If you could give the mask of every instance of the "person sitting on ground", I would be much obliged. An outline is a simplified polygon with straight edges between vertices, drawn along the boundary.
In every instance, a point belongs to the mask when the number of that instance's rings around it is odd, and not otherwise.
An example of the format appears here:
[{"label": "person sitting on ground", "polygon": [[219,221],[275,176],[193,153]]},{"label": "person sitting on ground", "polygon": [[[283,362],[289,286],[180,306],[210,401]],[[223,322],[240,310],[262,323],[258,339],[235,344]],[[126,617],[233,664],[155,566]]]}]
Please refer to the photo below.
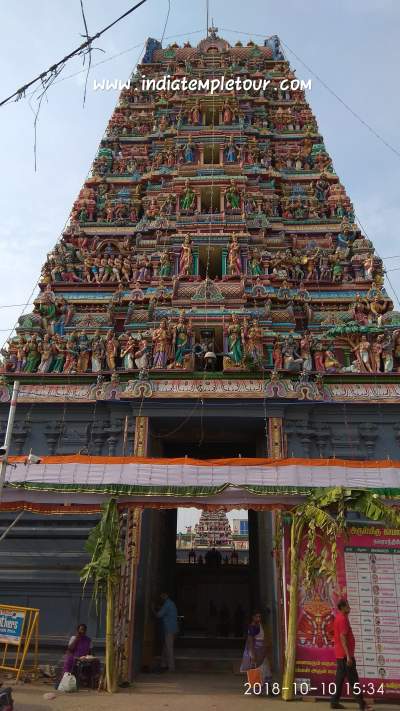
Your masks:
[{"label": "person sitting on ground", "polygon": [[87,629],[86,624],[79,624],[75,635],[70,638],[64,660],[64,667],[62,671],[72,673],[75,661],[86,657],[91,654],[92,648],[92,639],[86,635]]},{"label": "person sitting on ground", "polygon": [[76,677],[78,687],[83,686],[90,688],[97,688],[100,676],[100,660],[92,655],[92,639],[86,635],[87,627],[85,624],[79,624],[77,628],[76,634],[71,637],[69,641],[63,664],[63,673],[72,673]]}]

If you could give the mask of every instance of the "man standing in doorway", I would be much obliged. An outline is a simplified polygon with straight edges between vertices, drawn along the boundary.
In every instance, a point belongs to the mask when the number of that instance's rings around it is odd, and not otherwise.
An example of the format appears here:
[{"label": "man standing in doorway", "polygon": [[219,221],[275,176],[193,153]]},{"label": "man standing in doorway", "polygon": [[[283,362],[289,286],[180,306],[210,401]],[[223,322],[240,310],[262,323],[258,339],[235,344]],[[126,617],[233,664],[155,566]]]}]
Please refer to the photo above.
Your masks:
[{"label": "man standing in doorway", "polygon": [[174,649],[174,640],[178,630],[177,608],[175,604],[170,598],[167,592],[163,592],[160,596],[162,603],[161,608],[155,613],[158,618],[161,619],[163,625],[164,639],[161,661],[161,669],[173,672],[175,671]]},{"label": "man standing in doorway", "polygon": [[346,677],[352,690],[353,695],[358,702],[361,710],[366,709],[366,704],[362,695],[354,656],[355,648],[355,641],[349,619],[350,607],[346,599],[342,599],[337,603],[338,610],[334,622],[334,648],[337,666],[335,684],[336,690],[334,695],[331,699],[331,708],[336,709],[342,709],[346,708],[340,702],[343,684]]}]

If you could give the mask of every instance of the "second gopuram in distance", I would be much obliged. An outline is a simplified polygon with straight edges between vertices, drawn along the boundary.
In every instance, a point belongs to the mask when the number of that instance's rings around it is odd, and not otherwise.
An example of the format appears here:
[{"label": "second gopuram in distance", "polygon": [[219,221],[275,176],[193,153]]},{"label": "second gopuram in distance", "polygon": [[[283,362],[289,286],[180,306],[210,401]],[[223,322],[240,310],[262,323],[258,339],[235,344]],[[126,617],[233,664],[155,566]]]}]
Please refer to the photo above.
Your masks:
[{"label": "second gopuram in distance", "polygon": [[[2,395],[5,414],[13,378],[21,380],[16,448],[50,453],[131,454],[219,457],[244,455],[381,458],[399,458],[400,428],[396,414],[400,388],[400,319],[383,285],[383,263],[356,223],[353,205],[337,175],[303,90],[290,88],[294,75],[275,35],[259,46],[251,42],[231,45],[212,28],[198,46],[172,44],[164,49],[157,40],[148,39],[145,54],[127,88],[123,88],[88,177],[74,202],[67,227],[44,263],[32,313],[23,315],[4,353]],[[253,89],[217,92],[143,90],[143,79],[162,79],[165,75],[173,79],[241,78],[254,80]],[[135,418],[140,415],[143,428],[134,448]],[[255,90],[256,80],[270,79],[265,90]]]}]

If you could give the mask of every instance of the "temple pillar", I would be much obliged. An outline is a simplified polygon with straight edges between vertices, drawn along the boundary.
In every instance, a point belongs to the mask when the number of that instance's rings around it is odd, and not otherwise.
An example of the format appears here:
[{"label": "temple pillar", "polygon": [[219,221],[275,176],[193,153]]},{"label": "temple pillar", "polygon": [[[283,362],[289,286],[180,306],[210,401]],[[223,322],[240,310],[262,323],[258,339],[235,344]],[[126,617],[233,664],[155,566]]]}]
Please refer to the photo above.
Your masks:
[{"label": "temple pillar", "polygon": [[140,551],[140,537],[142,512],[140,508],[131,507],[120,511],[121,536],[123,544],[124,563],[122,567],[117,598],[115,625],[118,675],[120,682],[131,682],[133,678],[133,646],[135,619],[135,606],[137,583],[137,573]]},{"label": "temple pillar", "polygon": [[200,192],[196,194],[197,204],[197,211],[200,215],[201,211],[201,194]]},{"label": "temple pillar", "polygon": [[[121,539],[123,544],[124,558],[119,585],[115,624],[117,641],[117,664],[120,681],[131,682],[133,678],[134,668],[133,652],[134,648],[135,616],[138,566],[140,555],[140,538],[142,523],[142,509],[135,507],[129,507],[120,510]],[[148,448],[149,422],[148,417],[139,416],[135,417],[135,428],[133,452],[134,456],[146,456]]]},{"label": "temple pillar", "polygon": [[140,416],[136,416],[135,421],[134,449],[133,452],[134,456],[138,456],[143,457],[147,455],[148,445],[149,423],[148,417]]},{"label": "temple pillar", "polygon": [[275,459],[284,459],[287,455],[287,450],[285,438],[283,422],[284,422],[282,417],[268,417],[268,457]]}]

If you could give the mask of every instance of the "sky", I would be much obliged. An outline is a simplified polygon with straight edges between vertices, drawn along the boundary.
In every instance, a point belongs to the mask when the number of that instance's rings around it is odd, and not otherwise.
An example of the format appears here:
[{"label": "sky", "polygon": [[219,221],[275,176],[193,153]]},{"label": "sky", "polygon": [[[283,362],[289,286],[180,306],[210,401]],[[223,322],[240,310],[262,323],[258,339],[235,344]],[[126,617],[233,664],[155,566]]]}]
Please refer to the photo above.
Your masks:
[{"label": "sky", "polygon": [[[385,258],[399,255],[397,226],[400,222],[400,139],[399,135],[400,95],[398,89],[400,2],[393,0],[282,0],[210,0],[210,14],[221,35],[231,42],[263,41],[263,37],[277,33],[285,44],[286,53],[299,78],[313,78],[312,88],[307,95],[337,172],[354,204],[357,215],[380,255]],[[162,38],[169,0],[148,0],[145,4],[98,40],[93,55],[93,67],[90,74],[86,105],[82,107],[84,79],[81,59],[73,59],[62,72],[61,80],[49,90],[47,102],[43,102],[37,126],[37,169],[35,173],[33,148],[34,140],[33,119],[37,104],[34,96],[0,108],[2,180],[0,194],[0,307],[27,303],[47,254],[58,240],[73,203],[86,177],[109,118],[117,101],[117,91],[93,91],[93,79],[127,79],[143,51],[147,36]],[[0,0],[1,17],[0,38],[1,100],[79,45],[84,31],[79,0],[22,0],[12,3]],[[190,40],[194,46],[205,34],[206,21],[205,0],[171,0],[171,9],[165,33],[166,43]],[[92,35],[135,4],[127,0],[83,0],[89,31]],[[4,342],[23,308],[0,308],[0,341]],[[315,78],[307,66],[398,153],[388,148]],[[400,293],[400,257],[385,261],[390,277],[396,293]]]}]

